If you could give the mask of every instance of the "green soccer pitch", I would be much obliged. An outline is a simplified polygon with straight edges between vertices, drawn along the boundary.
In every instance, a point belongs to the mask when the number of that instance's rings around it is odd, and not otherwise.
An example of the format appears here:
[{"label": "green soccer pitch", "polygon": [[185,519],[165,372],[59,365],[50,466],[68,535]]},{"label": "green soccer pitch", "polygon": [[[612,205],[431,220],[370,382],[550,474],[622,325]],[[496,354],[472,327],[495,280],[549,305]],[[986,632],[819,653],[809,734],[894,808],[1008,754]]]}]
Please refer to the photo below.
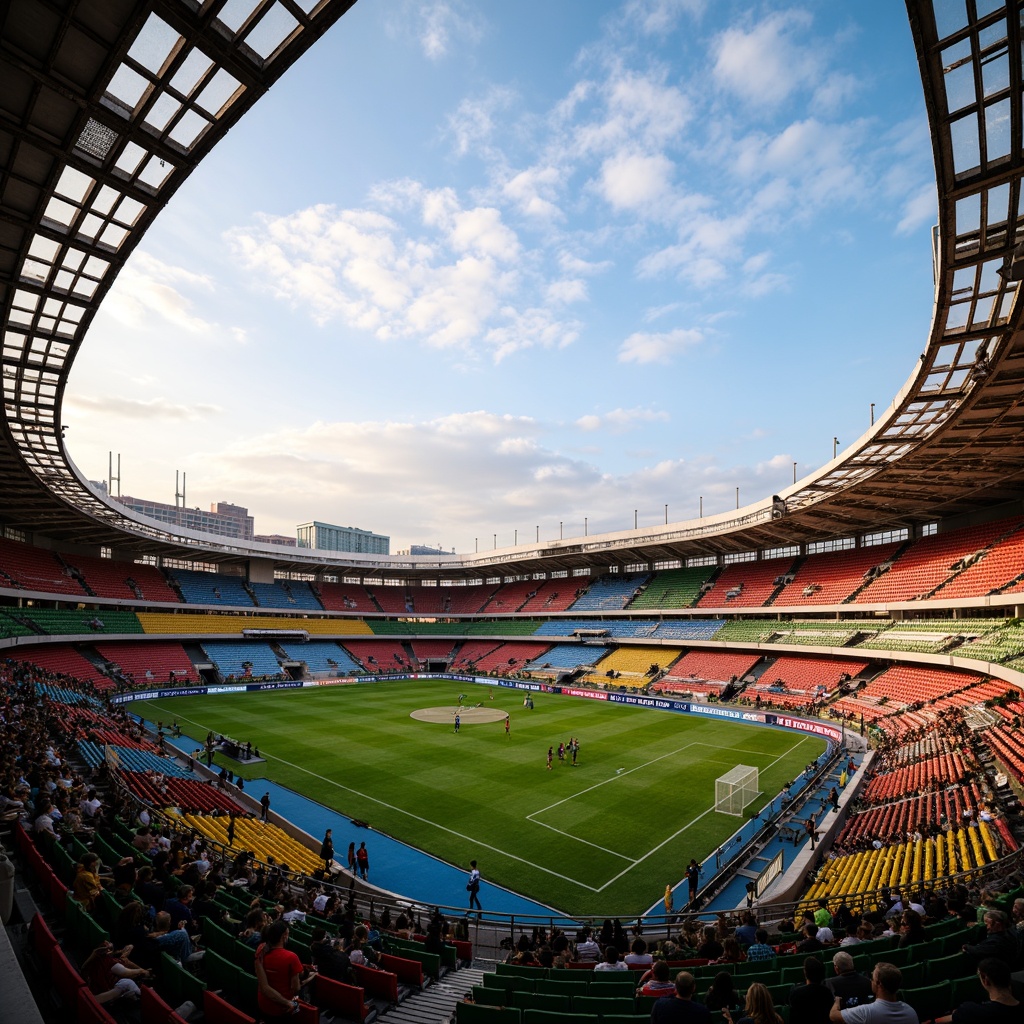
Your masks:
[{"label": "green soccer pitch", "polygon": [[[523,708],[524,691],[445,680],[398,680],[375,684],[140,701],[126,707],[149,720],[177,721],[188,734],[203,738],[209,730],[256,744],[268,763],[241,770],[244,778],[266,777],[453,864],[486,857],[488,879],[567,913],[637,915],[658,899],[666,883],[677,884],[690,857],[703,860],[746,819],[714,812],[715,779],[740,763],[758,767],[762,794],[747,810],[758,810],[826,747],[822,739],[764,727],[537,692],[533,711]],[[464,718],[457,736],[450,721],[438,725],[413,719],[410,713],[427,708],[455,709],[460,692],[467,694],[466,703],[511,715],[509,736],[502,721],[474,724]],[[546,751],[573,736],[580,740],[578,766],[554,760],[553,771],[546,770]]]}]

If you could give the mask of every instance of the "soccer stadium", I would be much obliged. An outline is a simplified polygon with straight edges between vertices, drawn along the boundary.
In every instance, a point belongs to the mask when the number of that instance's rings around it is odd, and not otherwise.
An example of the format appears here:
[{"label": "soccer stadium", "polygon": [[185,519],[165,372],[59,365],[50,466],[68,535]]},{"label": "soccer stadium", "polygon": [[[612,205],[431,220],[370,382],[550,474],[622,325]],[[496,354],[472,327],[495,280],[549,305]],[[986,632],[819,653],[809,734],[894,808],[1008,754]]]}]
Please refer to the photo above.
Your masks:
[{"label": "soccer stadium", "polygon": [[[14,1021],[241,1023],[273,1019],[524,1024],[666,1020],[689,998],[771,1019],[870,1021],[874,1003],[895,1003],[893,1020],[1017,1020],[1024,981],[1024,420],[1024,306],[1022,3],[1017,0],[906,0],[930,134],[939,215],[931,237],[934,305],[920,356],[862,435],[821,466],[743,506],[689,518],[617,531],[567,530],[491,550],[390,554],[235,538],[132,510],[73,463],[64,406],[71,369],[108,292],[153,222],[219,143],[327,33],[344,35],[354,0],[16,0],[0,7],[0,292],[3,298],[3,429],[0,435],[0,690],[4,746],[0,873],[5,1012]],[[975,1016],[983,1003],[1003,1004],[1006,1016]],[[812,1018],[804,987],[824,994]]]}]

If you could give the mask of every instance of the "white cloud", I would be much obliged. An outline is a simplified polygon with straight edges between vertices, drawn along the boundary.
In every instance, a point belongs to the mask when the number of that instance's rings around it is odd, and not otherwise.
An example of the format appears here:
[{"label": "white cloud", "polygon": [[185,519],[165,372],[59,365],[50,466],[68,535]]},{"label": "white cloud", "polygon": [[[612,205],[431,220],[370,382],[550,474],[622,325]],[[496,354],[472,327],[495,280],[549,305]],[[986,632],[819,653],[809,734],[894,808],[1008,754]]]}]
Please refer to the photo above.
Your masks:
[{"label": "white cloud", "polygon": [[192,334],[210,333],[216,325],[195,314],[193,301],[184,294],[183,290],[210,292],[214,289],[210,276],[196,274],[184,268],[166,263],[144,252],[140,252],[133,255],[120,273],[103,305],[104,310],[120,322],[134,329],[146,329],[154,316],[173,326]]},{"label": "white cloud", "polygon": [[700,343],[704,336],[698,329],[676,329],[668,332],[656,333],[636,332],[625,339],[620,348],[618,358],[619,362],[635,362],[640,364],[657,363],[670,363],[675,355]]},{"label": "white cloud", "polygon": [[562,172],[554,166],[528,168],[518,173],[504,183],[502,190],[505,196],[512,201],[523,214],[529,217],[552,221],[563,219],[565,215],[555,201],[562,178]]},{"label": "white cloud", "polygon": [[66,405],[78,411],[125,419],[146,420],[202,420],[221,413],[222,409],[218,405],[201,403],[186,404],[173,402],[166,398],[138,399],[121,396],[105,396],[69,394],[65,401]]},{"label": "white cloud", "polygon": [[911,234],[921,226],[933,224],[938,216],[937,211],[936,188],[934,184],[930,184],[923,187],[913,195],[908,198],[903,210],[903,214],[896,227],[896,233],[902,235]]},{"label": "white cloud", "polygon": [[643,33],[649,35],[663,35],[674,29],[682,15],[687,14],[695,17],[702,14],[706,6],[706,0],[629,0],[625,9],[626,18],[635,22]]},{"label": "white cloud", "polygon": [[642,424],[656,422],[668,422],[671,416],[665,411],[639,407],[630,409],[617,408],[603,414],[588,414],[576,419],[576,426],[589,433],[605,427],[616,433],[624,432]]},{"label": "white cloud", "polygon": [[608,203],[618,210],[638,210],[649,206],[665,196],[670,186],[670,180],[674,166],[668,158],[660,154],[647,156],[638,154],[621,153],[606,160],[602,166],[600,186],[602,195]]},{"label": "white cloud", "polygon": [[588,290],[586,282],[578,278],[556,280],[550,284],[546,292],[548,300],[553,304],[567,304],[584,301],[588,298]]},{"label": "white cloud", "polygon": [[454,113],[449,116],[447,122],[447,134],[454,140],[455,152],[460,157],[473,153],[483,157],[494,156],[492,141],[495,131],[497,117],[511,106],[515,99],[515,94],[510,88],[494,86],[488,89],[484,95],[462,100]]},{"label": "white cloud", "polygon": [[806,12],[791,10],[771,14],[749,28],[731,27],[722,32],[715,42],[715,61],[712,73],[719,85],[754,106],[776,106],[802,86],[819,82],[821,78],[822,60],[820,51],[803,46],[794,37],[811,25],[811,16]]},{"label": "white cloud", "polygon": [[504,222],[501,210],[492,206],[463,206],[453,188],[429,189],[415,181],[405,180],[378,186],[370,198],[380,209],[338,209],[324,204],[281,217],[259,216],[252,227],[230,231],[228,240],[241,263],[259,284],[281,299],[306,310],[318,325],[338,320],[383,340],[413,339],[438,348],[486,349],[498,360],[523,347],[564,346],[577,337],[579,324],[560,321],[553,308],[586,297],[586,289],[568,282],[552,289],[543,268],[547,264],[543,253],[525,254],[515,231]]},{"label": "white cloud", "polygon": [[424,54],[431,60],[437,61],[449,56],[456,43],[477,43],[482,36],[482,25],[477,11],[456,0],[432,0],[432,2],[421,2],[418,7],[418,18],[417,35]]}]

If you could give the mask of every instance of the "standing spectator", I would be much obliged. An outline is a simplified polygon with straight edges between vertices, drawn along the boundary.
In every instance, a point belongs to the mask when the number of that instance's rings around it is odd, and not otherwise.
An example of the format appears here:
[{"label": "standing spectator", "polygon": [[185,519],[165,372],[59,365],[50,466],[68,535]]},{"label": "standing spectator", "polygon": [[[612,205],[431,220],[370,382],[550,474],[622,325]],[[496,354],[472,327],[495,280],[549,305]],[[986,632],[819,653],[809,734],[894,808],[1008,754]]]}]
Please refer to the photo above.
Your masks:
[{"label": "standing spectator", "polygon": [[356,861],[360,877],[364,880],[368,879],[369,861],[369,857],[365,842],[361,842],[358,850],[356,853]]},{"label": "standing spectator", "polygon": [[354,876],[357,871],[357,863],[355,851],[355,843],[351,842],[348,848],[347,855],[347,865],[350,872]]},{"label": "standing spectator", "polygon": [[808,818],[805,822],[805,830],[811,842],[812,851],[815,848],[817,839],[816,828],[816,824],[813,818]]},{"label": "standing spectator", "polygon": [[832,805],[833,812],[838,812],[839,794],[837,788],[833,785],[830,790],[829,795],[829,799]]},{"label": "standing spectator", "polygon": [[478,897],[481,880],[481,874],[478,869],[476,860],[470,860],[470,872],[467,885],[467,890],[470,894],[469,909],[472,910],[475,906],[478,911],[483,911]]},{"label": "standing spectator", "polygon": [[830,1024],[919,1024],[918,1015],[912,1007],[897,998],[902,982],[902,974],[898,968],[888,963],[880,962],[875,965],[871,976],[872,990],[876,1001],[847,1009],[841,1007],[841,1000],[837,995],[829,1014]]},{"label": "standing spectator", "polygon": [[320,852],[320,857],[324,863],[323,873],[325,878],[329,878],[333,864],[334,856],[334,847],[332,835],[332,829],[328,828],[325,833]]},{"label": "standing spectator", "polygon": [[270,793],[266,791],[260,801],[261,813],[261,821],[266,822],[268,821],[268,816],[270,805]]},{"label": "standing spectator", "polygon": [[299,988],[313,976],[302,977],[302,965],[298,955],[285,948],[289,933],[288,925],[283,921],[276,921],[267,928],[264,938],[255,955],[255,972],[258,983],[258,1007],[263,1018],[270,1020],[284,1019],[299,1011]]},{"label": "standing spectator", "polygon": [[685,873],[688,884],[689,892],[689,904],[693,905],[697,897],[701,870],[701,866],[695,859],[691,859]]}]

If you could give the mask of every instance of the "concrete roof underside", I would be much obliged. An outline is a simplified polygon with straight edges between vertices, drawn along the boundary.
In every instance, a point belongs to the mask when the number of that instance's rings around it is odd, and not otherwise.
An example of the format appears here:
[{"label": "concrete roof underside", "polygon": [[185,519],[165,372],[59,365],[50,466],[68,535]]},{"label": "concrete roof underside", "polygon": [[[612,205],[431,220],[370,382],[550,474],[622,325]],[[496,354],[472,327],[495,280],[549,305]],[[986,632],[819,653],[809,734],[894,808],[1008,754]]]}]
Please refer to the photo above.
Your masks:
[{"label": "concrete roof underside", "polygon": [[[1020,209],[1024,154],[1021,16],[1024,0],[940,5],[939,23],[930,0],[907,0],[931,131],[938,193],[935,309],[920,361],[873,427],[832,462],[779,494],[731,513],[665,526],[453,557],[405,559],[321,554],[207,538],[136,516],[95,493],[72,463],[62,438],[60,408],[70,368],[99,303],[147,227],[209,150],[294,61],[342,16],[355,0],[153,0],[141,4],[128,0],[16,0],[0,5],[0,299],[2,303],[4,412],[0,430],[0,523],[68,545],[111,546],[122,552],[227,564],[262,557],[295,571],[352,569],[363,575],[495,576],[650,562],[774,547],[942,520],[1020,501],[1024,491],[1024,336],[1018,283],[999,273],[1024,238]],[[862,329],[871,331],[869,302]]]}]

